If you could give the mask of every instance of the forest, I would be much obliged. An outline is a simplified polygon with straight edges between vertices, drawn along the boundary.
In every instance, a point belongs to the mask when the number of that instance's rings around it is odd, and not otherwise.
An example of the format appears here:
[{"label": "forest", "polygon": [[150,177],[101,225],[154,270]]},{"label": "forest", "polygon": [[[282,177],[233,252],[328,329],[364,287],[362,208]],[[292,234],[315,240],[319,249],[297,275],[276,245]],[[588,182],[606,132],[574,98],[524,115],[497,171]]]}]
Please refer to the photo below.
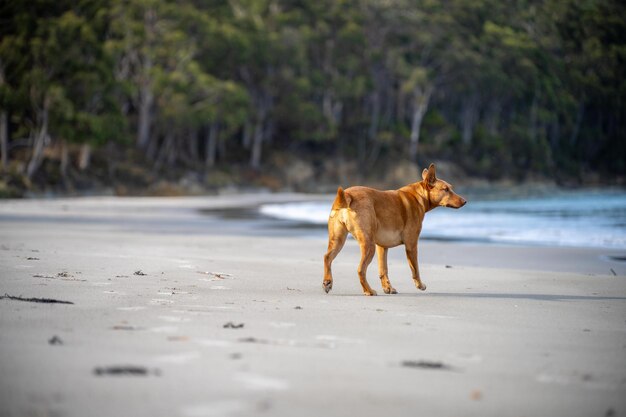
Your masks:
[{"label": "forest", "polygon": [[431,160],[444,161],[464,175],[493,180],[525,181],[547,178],[563,185],[626,184],[626,4],[618,0],[547,0],[543,1],[451,0],[4,0],[0,5],[0,196],[18,196],[29,190],[71,191],[113,187],[118,194],[139,193],[160,181],[197,183],[203,191],[230,185],[311,191],[320,183],[334,185],[360,181],[383,183],[389,171],[401,164],[422,167]]}]

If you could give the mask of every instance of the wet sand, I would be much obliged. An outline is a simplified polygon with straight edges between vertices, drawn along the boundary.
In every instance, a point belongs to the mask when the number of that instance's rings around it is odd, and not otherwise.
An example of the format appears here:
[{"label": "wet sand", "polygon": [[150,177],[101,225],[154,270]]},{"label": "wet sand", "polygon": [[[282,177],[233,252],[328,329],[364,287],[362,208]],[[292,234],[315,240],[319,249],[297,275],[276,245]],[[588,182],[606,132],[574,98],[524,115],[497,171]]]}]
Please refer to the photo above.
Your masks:
[{"label": "wet sand", "polygon": [[[327,196],[261,195],[208,198],[142,199],[97,198],[0,202],[0,294],[15,297],[0,299],[0,416],[250,416],[430,415],[435,416],[617,416],[626,414],[626,263],[615,259],[626,255],[624,250],[503,246],[421,241],[420,263],[427,292],[415,290],[402,248],[390,250],[390,278],[399,295],[362,296],[356,275],[359,248],[350,240],[334,264],[334,290],[326,296],[321,287],[322,262],[326,242],[322,231],[255,217],[243,209],[260,203],[332,198]],[[375,261],[369,268],[369,280],[375,290],[379,288]],[[42,303],[32,298],[74,303]],[[213,214],[201,214],[200,209],[221,210]]]}]

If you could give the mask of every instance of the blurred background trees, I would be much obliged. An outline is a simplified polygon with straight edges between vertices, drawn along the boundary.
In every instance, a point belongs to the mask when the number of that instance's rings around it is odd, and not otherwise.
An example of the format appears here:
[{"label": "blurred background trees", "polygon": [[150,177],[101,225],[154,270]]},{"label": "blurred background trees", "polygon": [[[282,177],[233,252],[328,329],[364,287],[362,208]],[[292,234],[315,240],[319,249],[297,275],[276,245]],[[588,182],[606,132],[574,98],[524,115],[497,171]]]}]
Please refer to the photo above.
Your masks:
[{"label": "blurred background trees", "polygon": [[[308,162],[320,174],[334,165],[335,181],[346,181],[339,166],[351,165],[362,178],[381,175],[399,161],[426,163],[433,159],[450,161],[471,175],[522,180],[542,174],[576,182],[593,170],[610,182],[626,173],[626,5],[616,0],[562,0],[507,2],[491,0],[188,0],[168,1],[146,0],[6,0],[0,6],[0,152],[3,172],[49,183],[63,183],[83,172],[96,172],[104,179],[125,161],[145,167],[157,177],[173,172],[215,172],[250,171],[249,180],[294,158]],[[107,166],[99,170],[90,164],[92,152]]]}]

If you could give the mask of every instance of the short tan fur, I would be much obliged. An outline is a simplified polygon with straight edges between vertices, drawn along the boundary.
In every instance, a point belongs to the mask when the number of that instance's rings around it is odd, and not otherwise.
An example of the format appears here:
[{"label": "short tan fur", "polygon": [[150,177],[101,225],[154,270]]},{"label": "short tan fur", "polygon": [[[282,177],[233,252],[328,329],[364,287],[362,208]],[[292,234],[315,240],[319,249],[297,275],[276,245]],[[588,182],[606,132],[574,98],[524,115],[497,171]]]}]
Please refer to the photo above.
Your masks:
[{"label": "short tan fur", "polygon": [[376,292],[371,288],[366,279],[366,271],[376,252],[378,258],[379,274],[383,290],[387,294],[397,294],[388,277],[387,256],[388,249],[403,244],[416,287],[421,290],[427,289],[421,279],[418,266],[418,240],[422,227],[422,222],[426,213],[439,206],[459,208],[466,204],[466,200],[454,192],[450,184],[436,177],[436,166],[432,164],[422,172],[422,180],[405,186],[397,190],[382,191],[362,186],[351,187],[345,190],[340,187],[333,203],[328,223],[329,238],[328,249],[324,257],[324,271],[323,288],[327,293],[332,289],[333,281],[331,266],[334,259],[344,246],[348,233],[352,234],[360,246],[361,258],[358,268],[358,274],[364,295],[375,296]]}]

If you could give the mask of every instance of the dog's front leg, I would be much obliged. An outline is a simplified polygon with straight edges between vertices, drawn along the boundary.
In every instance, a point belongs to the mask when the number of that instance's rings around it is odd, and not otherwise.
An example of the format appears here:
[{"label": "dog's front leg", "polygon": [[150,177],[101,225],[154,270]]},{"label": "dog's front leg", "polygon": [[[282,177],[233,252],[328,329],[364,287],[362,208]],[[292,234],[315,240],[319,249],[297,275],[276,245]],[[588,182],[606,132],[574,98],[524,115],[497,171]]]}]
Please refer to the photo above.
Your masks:
[{"label": "dog's front leg", "polygon": [[388,249],[378,245],[376,245],[376,249],[378,260],[379,271],[379,275],[383,289],[386,294],[396,294],[397,292],[391,285],[388,275],[388,270],[387,259]]},{"label": "dog's front leg", "polygon": [[419,272],[418,261],[417,241],[415,242],[405,243],[406,254],[409,265],[412,271],[413,277],[414,282],[417,288],[423,291],[426,289],[426,285],[421,281]]}]

